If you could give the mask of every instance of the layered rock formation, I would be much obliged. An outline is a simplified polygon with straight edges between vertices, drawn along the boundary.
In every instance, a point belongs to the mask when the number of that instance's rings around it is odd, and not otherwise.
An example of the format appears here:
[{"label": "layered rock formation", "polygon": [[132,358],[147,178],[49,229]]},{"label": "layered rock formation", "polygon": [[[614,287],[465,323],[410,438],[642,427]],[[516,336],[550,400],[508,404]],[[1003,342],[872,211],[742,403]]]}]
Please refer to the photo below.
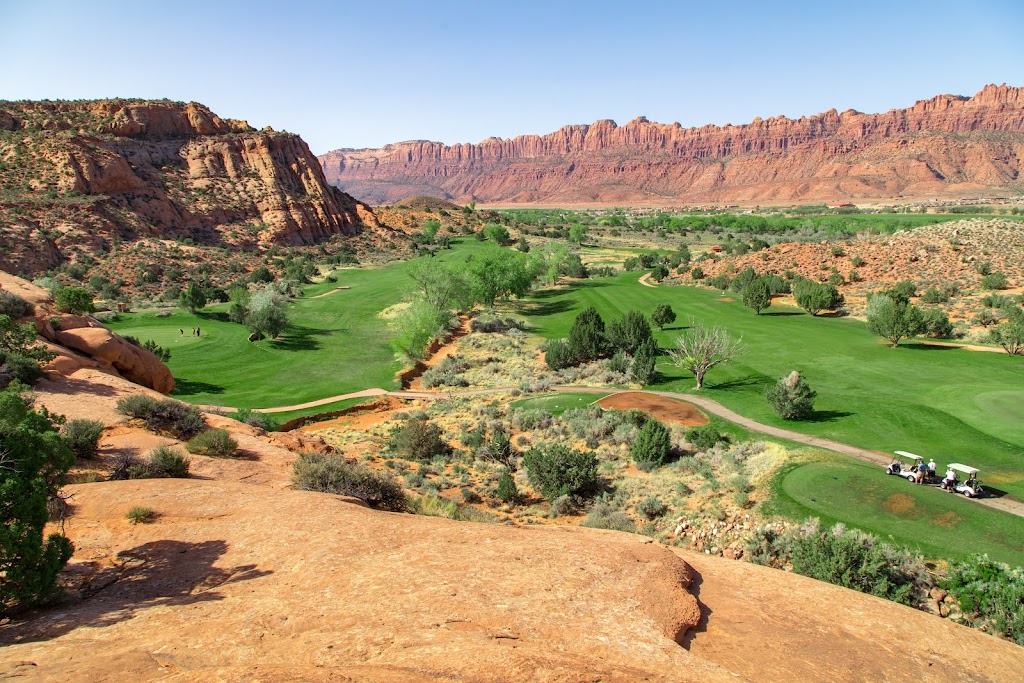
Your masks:
[{"label": "layered rock formation", "polygon": [[1024,147],[1024,89],[989,85],[971,98],[943,95],[882,114],[831,111],[794,120],[784,117],[756,119],[749,124],[692,128],[654,123],[641,116],[620,127],[608,120],[588,125],[568,126],[545,136],[532,135],[449,146],[427,141],[402,142],[379,149],[339,149],[319,157],[328,181],[370,203],[388,204],[411,194],[426,194],[455,200],[500,203],[570,203],[777,202],[959,195],[1024,191],[1020,173]]},{"label": "layered rock formation", "polygon": [[0,102],[0,269],[29,274],[49,269],[79,253],[99,254],[142,236],[186,240],[201,245],[253,248],[262,244],[314,244],[338,234],[355,235],[368,228],[380,229],[372,210],[327,184],[317,160],[299,136],[267,129],[257,131],[241,121],[222,119],[201,104],[163,101],[105,100],[78,102]]}]

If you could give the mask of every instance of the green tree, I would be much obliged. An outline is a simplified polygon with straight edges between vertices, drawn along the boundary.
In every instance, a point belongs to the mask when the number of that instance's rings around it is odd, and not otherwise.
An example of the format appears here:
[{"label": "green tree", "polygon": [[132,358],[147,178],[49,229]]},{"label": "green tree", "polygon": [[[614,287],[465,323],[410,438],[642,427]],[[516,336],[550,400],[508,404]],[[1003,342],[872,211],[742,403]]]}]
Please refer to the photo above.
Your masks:
[{"label": "green tree", "polygon": [[742,290],[742,301],[745,306],[755,311],[756,315],[762,310],[771,306],[771,293],[768,285],[762,278],[755,278],[746,285]]},{"label": "green tree", "polygon": [[622,317],[611,322],[608,327],[606,334],[607,339],[613,350],[617,351],[621,350],[631,355],[635,354],[641,344],[653,338],[653,334],[648,319],[640,311],[632,310],[625,313]]},{"label": "green tree", "polygon": [[569,240],[578,245],[582,245],[588,234],[588,227],[578,223],[576,223],[569,226]]},{"label": "green tree", "polygon": [[490,247],[482,250],[466,262],[466,270],[474,300],[492,308],[496,299],[507,297],[521,297],[528,293],[535,277],[536,271],[535,263],[528,255],[515,251],[494,247]]},{"label": "green tree", "polygon": [[290,325],[286,311],[287,299],[271,283],[251,296],[245,322],[246,326],[259,337],[268,336],[275,339]]},{"label": "green tree", "polygon": [[662,281],[669,276],[669,271],[667,267],[663,264],[657,264],[652,270],[651,275],[652,279],[658,282]]},{"label": "green tree", "polygon": [[428,346],[433,340],[445,336],[451,327],[452,319],[450,312],[438,308],[424,299],[418,297],[404,311],[393,319],[392,326],[396,333],[391,342],[392,348],[402,357],[411,361],[422,360]]},{"label": "green tree", "polygon": [[632,380],[642,385],[646,385],[651,383],[657,375],[656,364],[657,347],[653,339],[648,339],[640,344],[633,356],[629,371],[630,376]]},{"label": "green tree", "polygon": [[596,455],[589,451],[577,451],[560,444],[552,444],[548,446],[533,448],[524,455],[524,462],[530,483],[547,499],[552,500],[564,495],[585,497],[595,494],[599,484],[597,472],[598,463]]},{"label": "green tree", "polygon": [[1024,315],[1016,314],[1006,321],[1001,323],[990,330],[990,337],[993,342],[1002,346],[1007,353],[1011,355],[1024,355]]},{"label": "green tree", "polygon": [[598,311],[593,307],[589,307],[576,316],[570,331],[567,341],[568,351],[573,360],[572,364],[576,364],[594,361],[607,355],[608,344],[605,334],[605,324]]},{"label": "green tree", "polygon": [[465,311],[472,307],[473,303],[472,285],[468,277],[464,274],[463,269],[441,263],[432,257],[419,257],[409,263],[407,273],[418,284],[425,301],[440,311]]},{"label": "green tree", "polygon": [[496,493],[497,498],[509,504],[513,504],[519,499],[519,492],[514,479],[510,471],[506,469],[498,479]]},{"label": "green tree", "polygon": [[207,303],[207,297],[204,288],[195,283],[191,283],[179,294],[179,303],[182,308],[192,313],[204,307]]},{"label": "green tree", "polygon": [[56,357],[56,354],[48,350],[46,346],[37,342],[37,332],[34,324],[30,323],[15,324],[9,315],[0,315],[0,389],[4,388],[14,378],[29,385],[42,376],[41,365]]},{"label": "green tree", "polygon": [[823,310],[833,310],[842,304],[842,298],[835,286],[816,282],[809,280],[802,280],[793,285],[793,293],[796,304],[814,316]]},{"label": "green tree", "polygon": [[651,316],[651,321],[662,331],[666,325],[670,324],[676,320],[676,314],[669,304],[663,303],[657,305]]},{"label": "green tree", "polygon": [[768,388],[766,392],[766,398],[773,409],[780,417],[790,420],[802,420],[811,417],[814,413],[814,401],[816,393],[807,383],[798,371],[794,371]]},{"label": "green tree", "polygon": [[631,448],[631,454],[636,463],[651,463],[662,466],[668,459],[671,448],[671,436],[667,426],[652,418],[646,422],[640,430]]},{"label": "green tree", "polygon": [[93,295],[88,289],[80,287],[59,287],[55,293],[55,302],[58,310],[67,313],[90,314],[94,312]]},{"label": "green tree", "polygon": [[422,231],[427,240],[432,243],[441,227],[441,223],[436,219],[427,219],[423,225]]},{"label": "green tree", "polygon": [[48,501],[58,496],[68,470],[74,462],[74,454],[58,431],[61,420],[46,411],[36,412],[19,391],[22,387],[15,384],[0,393],[0,512],[2,519],[0,526],[0,615],[45,602],[56,595],[56,576],[71,557],[73,546],[65,536],[54,533],[44,539],[44,528],[48,520]]},{"label": "green tree", "polygon": [[483,228],[482,233],[487,239],[494,242],[499,245],[504,246],[512,243],[509,231],[503,225],[493,224],[488,224]]},{"label": "green tree", "polygon": [[867,324],[869,332],[881,336],[890,341],[892,346],[896,347],[901,339],[921,334],[925,331],[925,325],[920,309],[913,305],[902,301],[896,301],[884,294],[874,294],[869,299],[867,310]]}]

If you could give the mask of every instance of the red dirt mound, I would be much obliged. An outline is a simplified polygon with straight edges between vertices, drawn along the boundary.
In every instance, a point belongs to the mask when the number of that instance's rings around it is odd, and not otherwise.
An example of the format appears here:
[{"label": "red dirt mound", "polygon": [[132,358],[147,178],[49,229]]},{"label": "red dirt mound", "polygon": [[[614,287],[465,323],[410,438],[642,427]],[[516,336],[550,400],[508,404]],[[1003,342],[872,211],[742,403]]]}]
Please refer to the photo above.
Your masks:
[{"label": "red dirt mound", "polygon": [[635,409],[644,411],[659,420],[665,422],[671,422],[687,426],[699,426],[709,423],[708,418],[693,405],[680,401],[660,396],[639,392],[620,392],[601,399],[596,403],[605,409],[626,410]]}]

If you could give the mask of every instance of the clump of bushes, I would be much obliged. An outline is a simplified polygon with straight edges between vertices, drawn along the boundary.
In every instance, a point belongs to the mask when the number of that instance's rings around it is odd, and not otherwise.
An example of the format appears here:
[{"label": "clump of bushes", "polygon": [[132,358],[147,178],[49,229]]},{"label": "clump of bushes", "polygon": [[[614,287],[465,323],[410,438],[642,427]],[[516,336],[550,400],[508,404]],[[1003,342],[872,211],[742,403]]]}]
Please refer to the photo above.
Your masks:
[{"label": "clump of bushes", "polygon": [[496,497],[506,503],[513,504],[519,499],[519,492],[515,482],[514,478],[509,470],[505,470],[499,478],[497,482]]},{"label": "clump of bushes", "polygon": [[780,532],[771,525],[758,529],[746,549],[746,557],[753,563],[782,569],[791,568],[793,572],[918,608],[924,604],[931,582],[923,559],[907,550],[881,542],[870,534],[838,524],[828,530],[822,530],[818,518],[811,518],[807,523],[799,527]]},{"label": "clump of bushes", "polygon": [[814,413],[814,401],[816,394],[799,372],[794,370],[787,376],[768,388],[766,392],[766,398],[773,409],[780,417],[790,420],[802,420],[810,418]]},{"label": "clump of bushes", "polygon": [[465,387],[469,385],[467,380],[458,374],[469,369],[469,363],[460,356],[446,356],[437,364],[428,368],[423,374],[421,380],[424,387],[429,388],[440,386]]},{"label": "clump of bushes", "polygon": [[715,428],[711,424],[687,429],[686,434],[686,440],[699,450],[703,451],[710,449],[723,440],[721,433]]},{"label": "clump of bushes", "polygon": [[61,433],[74,453],[76,457],[84,459],[94,459],[98,451],[98,443],[104,428],[103,423],[97,420],[83,419],[73,419],[67,421],[61,429]]},{"label": "clump of bushes", "polygon": [[592,507],[581,526],[592,528],[605,529],[634,533],[636,529],[635,523],[626,513],[616,509],[604,501],[599,501]]},{"label": "clump of bushes", "polygon": [[637,512],[650,520],[653,520],[664,515],[668,510],[668,506],[657,497],[652,496],[645,499],[637,504]]},{"label": "clump of bushes", "polygon": [[280,430],[281,424],[274,416],[246,408],[241,408],[233,415],[229,415],[229,417],[249,425],[268,432]]},{"label": "clump of bushes", "polygon": [[1024,569],[1019,567],[1013,568],[1003,563],[990,560],[987,555],[981,555],[954,566],[941,584],[958,601],[964,622],[973,627],[985,627],[1000,634],[1019,645],[1024,645]]},{"label": "clump of bushes", "polygon": [[124,415],[145,421],[147,429],[157,432],[166,432],[179,439],[188,440],[205,430],[207,426],[198,408],[172,399],[157,399],[144,394],[134,394],[117,400],[117,410]]},{"label": "clump of bushes", "polygon": [[237,452],[238,444],[236,440],[232,438],[227,430],[221,429],[210,429],[200,433],[187,442],[186,447],[190,453],[208,456],[221,457],[231,457]]},{"label": "clump of bushes", "polygon": [[187,478],[190,470],[190,460],[176,448],[168,446],[161,446],[149,452],[147,460],[143,460],[132,454],[124,453],[115,458],[107,480],[130,480],[166,477],[171,478]]},{"label": "clump of bushes", "polygon": [[526,452],[523,459],[530,483],[548,500],[554,500],[562,496],[572,496],[587,497],[595,494],[599,486],[599,481],[597,473],[598,463],[596,455],[589,451],[578,451],[559,444],[553,444],[545,447],[538,447]]},{"label": "clump of bushes", "polygon": [[96,311],[93,302],[93,294],[86,289],[81,287],[59,287],[54,294],[56,306],[59,311],[67,313],[90,314]]},{"label": "clump of bushes", "polygon": [[417,417],[406,420],[403,424],[396,426],[392,432],[390,447],[400,457],[410,460],[423,461],[428,461],[439,455],[445,456],[449,454],[450,448],[443,438],[443,432],[439,427],[429,422],[426,417]]},{"label": "clump of bushes", "polygon": [[378,509],[402,512],[408,510],[408,502],[402,486],[391,476],[374,470],[362,464],[350,463],[339,457],[316,453],[301,453],[294,463],[293,470],[293,483],[298,489],[355,497]]}]

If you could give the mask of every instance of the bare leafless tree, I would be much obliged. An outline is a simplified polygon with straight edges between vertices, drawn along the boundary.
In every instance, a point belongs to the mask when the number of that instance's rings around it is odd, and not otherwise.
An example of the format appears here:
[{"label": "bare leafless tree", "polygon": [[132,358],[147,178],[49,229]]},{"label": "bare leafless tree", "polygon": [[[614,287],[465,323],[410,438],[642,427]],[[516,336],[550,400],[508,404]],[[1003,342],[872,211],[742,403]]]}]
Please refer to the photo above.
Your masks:
[{"label": "bare leafless tree", "polygon": [[696,389],[702,389],[704,375],[712,368],[742,355],[745,351],[741,339],[732,340],[726,329],[718,326],[707,327],[701,321],[692,321],[686,332],[676,337],[675,342],[677,349],[669,349],[673,364],[694,374],[696,381]]}]

